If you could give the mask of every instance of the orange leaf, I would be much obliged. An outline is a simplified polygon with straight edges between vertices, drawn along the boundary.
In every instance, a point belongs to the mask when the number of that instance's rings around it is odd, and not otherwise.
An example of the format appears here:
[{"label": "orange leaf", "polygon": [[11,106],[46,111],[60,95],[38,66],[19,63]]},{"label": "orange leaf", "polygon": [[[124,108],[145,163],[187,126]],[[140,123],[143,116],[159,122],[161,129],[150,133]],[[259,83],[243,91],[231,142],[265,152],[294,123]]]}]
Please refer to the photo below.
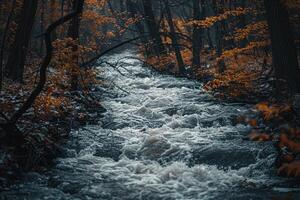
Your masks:
[{"label": "orange leaf", "polygon": [[278,170],[278,174],[283,175],[285,175],[289,177],[299,177],[300,175],[300,161],[296,161],[288,164],[286,163],[281,166]]},{"label": "orange leaf", "polygon": [[300,153],[300,144],[289,139],[287,135],[285,134],[281,134],[279,140],[279,147],[282,148],[285,146],[288,147],[289,150],[295,153]]},{"label": "orange leaf", "polygon": [[254,132],[252,133],[248,136],[250,140],[255,141],[269,141],[273,138],[269,135],[264,133],[260,134],[262,133],[256,133]]},{"label": "orange leaf", "polygon": [[253,119],[250,119],[248,122],[249,125],[253,127],[258,127],[258,123],[257,120]]}]

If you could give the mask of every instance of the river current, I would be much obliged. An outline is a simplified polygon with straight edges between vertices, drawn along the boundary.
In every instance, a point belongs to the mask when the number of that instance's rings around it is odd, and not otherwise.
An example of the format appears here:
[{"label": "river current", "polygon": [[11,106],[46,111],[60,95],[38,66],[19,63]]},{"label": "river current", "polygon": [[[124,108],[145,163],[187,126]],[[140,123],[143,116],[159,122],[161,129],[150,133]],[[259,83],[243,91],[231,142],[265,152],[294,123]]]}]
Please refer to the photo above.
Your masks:
[{"label": "river current", "polygon": [[257,200],[275,197],[284,197],[290,192],[300,199],[299,190],[290,186],[288,180],[276,176],[276,172],[273,166],[276,155],[274,147],[269,143],[258,143],[249,141],[245,139],[252,128],[248,125],[236,123],[236,118],[250,111],[251,106],[218,102],[203,90],[201,83],[191,80],[156,73],[143,66],[141,62],[133,57],[136,53],[129,51],[108,56],[105,60],[111,63],[118,64],[118,70],[102,65],[97,68],[103,72],[104,84],[101,88],[103,95],[102,105],[108,110],[97,125],[88,125],[72,132],[69,141],[64,148],[64,152],[55,162],[55,166],[45,174],[31,173],[26,174],[22,180],[11,187],[9,191],[1,192],[1,199],[54,199],[81,199],[150,200],[170,200],[177,199],[181,200],[196,199],[207,200],[212,199],[216,200],[231,199],[238,200],[253,199]]}]

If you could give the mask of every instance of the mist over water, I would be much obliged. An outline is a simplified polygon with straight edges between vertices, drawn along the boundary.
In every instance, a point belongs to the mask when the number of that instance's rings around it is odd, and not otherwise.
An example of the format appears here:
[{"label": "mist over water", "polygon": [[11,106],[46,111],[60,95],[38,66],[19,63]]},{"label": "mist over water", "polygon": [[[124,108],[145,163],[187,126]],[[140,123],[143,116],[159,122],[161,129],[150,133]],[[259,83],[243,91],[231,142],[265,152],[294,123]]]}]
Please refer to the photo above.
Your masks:
[{"label": "mist over water", "polygon": [[271,197],[284,195],[292,189],[287,188],[286,179],[276,178],[273,168],[276,153],[271,144],[250,142],[244,139],[250,130],[249,126],[234,123],[234,118],[247,112],[252,107],[245,105],[241,106],[219,103],[202,90],[202,85],[196,81],[164,75],[157,74],[143,66],[141,62],[132,58],[125,58],[134,56],[134,52],[129,51],[107,57],[108,62],[121,62],[123,66],[118,68],[122,74],[108,66],[99,65],[99,70],[103,71],[105,79],[103,105],[108,111],[98,125],[88,125],[72,133],[63,155],[55,161],[55,167],[45,174],[30,173],[19,183],[11,187],[10,191],[0,193],[6,199],[129,199],[171,199],[200,199],[204,200],[213,199],[271,199]]}]

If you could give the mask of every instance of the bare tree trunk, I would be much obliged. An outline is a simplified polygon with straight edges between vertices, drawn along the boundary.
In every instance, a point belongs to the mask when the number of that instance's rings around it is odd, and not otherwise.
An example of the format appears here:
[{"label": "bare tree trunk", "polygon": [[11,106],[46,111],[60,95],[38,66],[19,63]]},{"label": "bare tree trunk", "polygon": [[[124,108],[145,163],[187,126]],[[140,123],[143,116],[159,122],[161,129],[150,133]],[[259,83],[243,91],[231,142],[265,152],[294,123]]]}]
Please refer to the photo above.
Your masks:
[{"label": "bare tree trunk", "polygon": [[[45,15],[45,2],[46,1],[42,0],[41,3],[40,23],[40,31],[43,32],[44,32]],[[40,40],[40,52],[41,56],[43,54],[44,46],[44,41],[42,37]]]},{"label": "bare tree trunk", "polygon": [[164,3],[165,3],[165,7],[167,16],[167,21],[170,28],[170,34],[172,42],[172,46],[175,52],[177,62],[179,69],[179,73],[181,74],[185,74],[185,66],[180,50],[179,44],[177,38],[173,21],[171,11],[170,9],[168,0],[165,0]]},{"label": "bare tree trunk", "polygon": [[53,51],[52,41],[51,36],[53,31],[60,25],[70,20],[79,14],[76,12],[74,12],[70,14],[61,18],[53,23],[47,28],[45,33],[43,35],[45,40],[46,48],[46,55],[44,58],[40,68],[39,75],[40,75],[38,84],[37,85],[31,93],[28,98],[25,102],[13,115],[9,120],[6,116],[2,116],[8,121],[5,123],[0,123],[0,127],[6,132],[8,138],[9,138],[17,144],[21,145],[23,141],[23,136],[16,126],[17,121],[21,118],[24,113],[32,106],[35,100],[39,95],[42,91],[46,83],[47,73],[47,68],[51,62]]},{"label": "bare tree trunk", "polygon": [[[133,3],[132,0],[126,0],[127,11],[128,11],[131,18],[133,18],[137,17],[139,13],[138,12],[137,7],[136,9],[136,4]],[[144,36],[145,34],[145,30],[144,26],[141,22],[137,22],[136,24],[135,22],[135,29],[139,34],[140,36]],[[147,41],[145,37],[142,37],[141,40],[142,44],[144,45],[146,50],[146,54],[148,54]]]},{"label": "bare tree trunk", "polygon": [[[283,4],[280,0],[264,0],[266,12],[267,12],[267,19],[271,36],[273,65],[275,71],[275,75],[278,80],[282,79],[286,81],[291,93],[295,93],[300,92],[300,72],[298,63],[296,47],[294,42],[294,38],[293,31],[291,26],[288,12]],[[278,81],[277,85],[283,84]]]},{"label": "bare tree trunk", "polygon": [[16,0],[13,0],[11,5],[11,9],[5,24],[4,31],[1,43],[0,58],[0,91],[2,90],[3,74],[3,66],[4,58],[5,42],[7,37],[7,33],[8,33],[11,20],[12,16],[13,16],[13,12],[15,8],[16,2]]},{"label": "bare tree trunk", "polygon": [[65,0],[61,0],[61,17],[64,16],[64,10]]},{"label": "bare tree trunk", "polygon": [[[193,47],[192,51],[193,51],[192,65],[195,67],[199,67],[201,64],[201,58],[200,56],[202,44],[202,40],[201,35],[202,33],[201,28],[196,25],[194,25],[193,30]],[[196,20],[201,20],[202,17],[201,12],[200,4],[200,0],[193,0],[193,19]]]},{"label": "bare tree trunk", "polygon": [[[246,25],[246,14],[244,14],[238,17],[238,28],[244,28]],[[244,10],[246,7],[246,0],[240,0],[238,5],[238,2],[236,6],[237,7],[242,7]],[[239,42],[239,46],[241,47],[245,47],[247,43],[247,39],[245,39],[247,38],[243,39]]]},{"label": "bare tree trunk", "polygon": [[31,31],[34,23],[35,15],[37,10],[38,0],[24,0],[21,13],[15,38],[11,49],[9,55],[7,65],[6,64],[7,77],[13,80],[17,81],[22,82],[23,76],[24,67],[25,63],[27,50],[29,43],[31,35]]},{"label": "bare tree trunk", "polygon": [[80,26],[81,16],[83,10],[84,0],[74,0],[73,3],[73,10],[77,12],[78,13],[77,17],[73,18],[70,25],[68,32],[68,36],[72,38],[74,42],[73,47],[72,45],[74,68],[73,66],[73,70],[71,73],[71,89],[72,91],[76,91],[78,88],[78,72],[76,71],[76,67],[79,67],[79,61],[77,53],[78,49],[79,39],[79,30]]},{"label": "bare tree trunk", "polygon": [[[221,20],[221,21],[216,23],[215,27],[216,31],[216,53],[219,58],[221,56],[223,52],[224,44],[223,38],[225,29],[225,20]],[[213,4],[216,16],[224,13],[224,4],[225,6],[224,0],[221,0],[220,5],[218,4],[216,0],[213,0]],[[223,73],[226,69],[226,68],[224,60],[221,60],[217,63],[219,68],[219,73]]]},{"label": "bare tree trunk", "polygon": [[[50,23],[53,23],[55,21],[56,7],[57,9],[56,4],[56,0],[50,0]],[[55,29],[52,33],[52,39],[55,40],[57,39],[57,35]]]},{"label": "bare tree trunk", "polygon": [[160,55],[165,53],[165,49],[163,45],[162,39],[161,39],[159,31],[159,27],[156,22],[152,8],[152,0],[142,0],[143,6],[144,7],[145,21],[147,28],[150,34],[151,40],[152,38],[154,52],[157,56],[161,56]]}]

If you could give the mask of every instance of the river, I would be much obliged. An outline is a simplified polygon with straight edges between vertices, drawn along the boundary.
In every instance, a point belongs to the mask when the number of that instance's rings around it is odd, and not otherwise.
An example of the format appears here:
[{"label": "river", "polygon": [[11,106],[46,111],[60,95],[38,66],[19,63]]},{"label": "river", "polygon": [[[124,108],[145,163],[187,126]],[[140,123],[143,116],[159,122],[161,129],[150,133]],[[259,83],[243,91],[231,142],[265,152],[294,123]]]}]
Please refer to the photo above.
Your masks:
[{"label": "river", "polygon": [[288,179],[277,177],[273,164],[276,156],[276,152],[272,144],[251,142],[245,139],[251,128],[247,125],[239,124],[235,122],[236,117],[248,113],[252,106],[218,102],[203,90],[201,83],[191,80],[156,73],[143,66],[141,62],[131,57],[135,56],[134,52],[129,51],[108,56],[106,60],[113,63],[119,62],[119,71],[102,65],[97,68],[102,71],[105,79],[105,85],[101,86],[104,93],[102,103],[107,110],[104,117],[98,125],[88,125],[72,132],[69,141],[64,148],[64,153],[55,162],[55,166],[45,174],[31,173],[26,174],[22,180],[14,185],[7,191],[0,193],[3,199],[54,199],[100,199],[131,200],[135,199],[148,200],[162,199],[169,200],[176,199],[185,200],[189,199],[214,200],[232,199],[237,200],[253,199],[257,200],[286,196],[288,192],[293,192],[300,200],[300,193],[297,188],[293,188]]}]

